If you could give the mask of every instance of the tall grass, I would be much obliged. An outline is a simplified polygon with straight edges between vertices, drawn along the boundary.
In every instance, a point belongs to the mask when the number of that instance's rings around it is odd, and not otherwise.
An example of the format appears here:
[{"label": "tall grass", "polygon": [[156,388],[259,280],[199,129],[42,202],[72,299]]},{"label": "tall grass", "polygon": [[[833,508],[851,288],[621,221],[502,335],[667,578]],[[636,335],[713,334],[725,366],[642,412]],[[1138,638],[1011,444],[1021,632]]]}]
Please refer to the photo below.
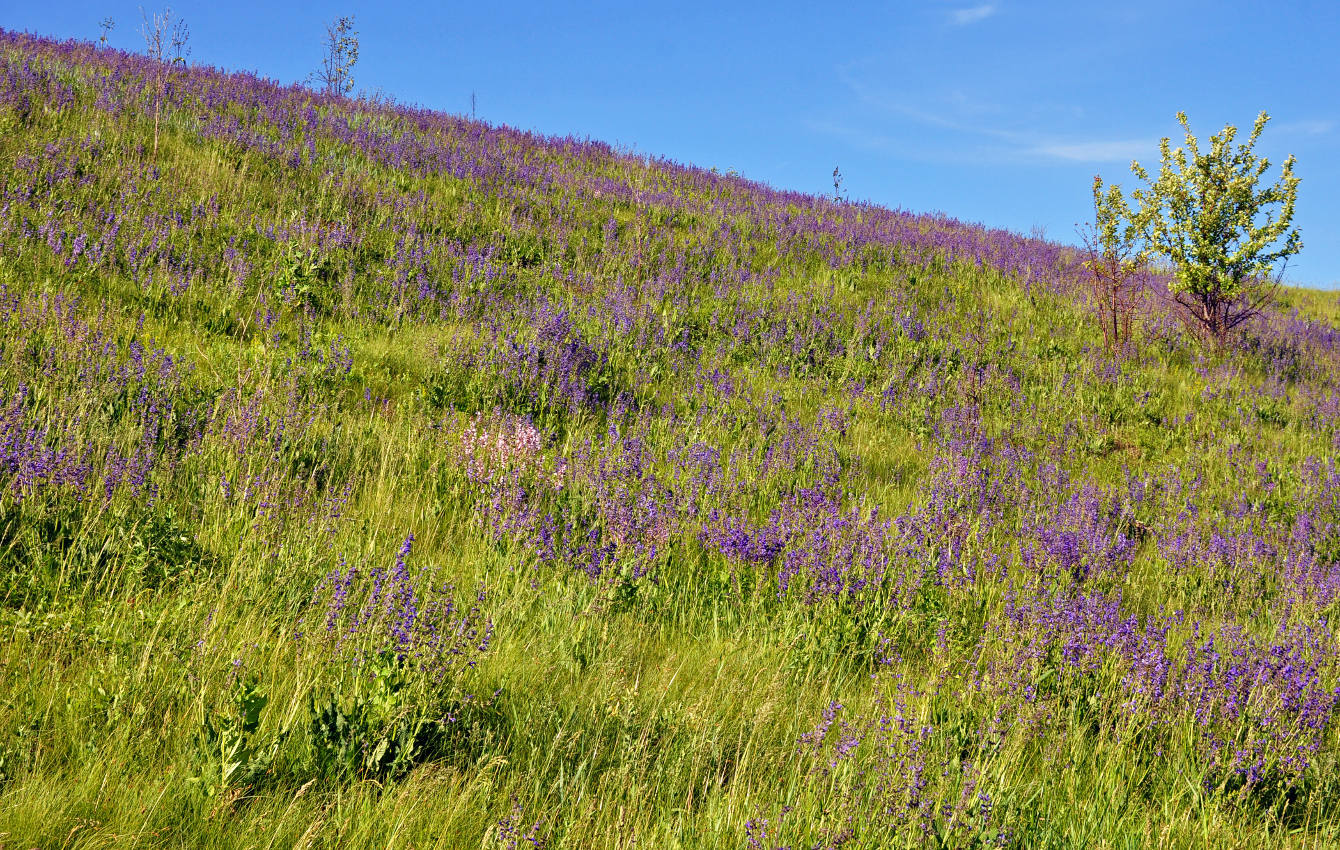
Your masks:
[{"label": "tall grass", "polygon": [[1108,357],[1069,248],[946,219],[804,196],[579,140],[539,137],[442,114],[337,98],[212,69],[172,69],[155,154],[151,63],[115,51],[6,33],[0,36],[0,760],[0,844],[27,847],[854,847],[1323,846],[1337,840],[1335,602],[1340,572],[1340,305],[1323,293],[1293,292],[1230,350],[1203,352],[1157,311],[1145,316],[1130,353]]}]

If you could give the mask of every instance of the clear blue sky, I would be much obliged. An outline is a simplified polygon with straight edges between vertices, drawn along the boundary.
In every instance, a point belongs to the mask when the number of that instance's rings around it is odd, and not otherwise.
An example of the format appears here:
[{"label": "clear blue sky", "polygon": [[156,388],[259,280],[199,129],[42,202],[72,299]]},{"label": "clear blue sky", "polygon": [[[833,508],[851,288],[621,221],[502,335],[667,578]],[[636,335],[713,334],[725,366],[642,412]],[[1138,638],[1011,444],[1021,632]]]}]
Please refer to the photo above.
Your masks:
[{"label": "clear blue sky", "polygon": [[[1130,159],[1157,166],[1159,137],[1181,138],[1174,113],[1184,109],[1201,139],[1233,122],[1245,134],[1261,108],[1274,116],[1257,149],[1276,163],[1295,153],[1302,182],[1297,218],[1305,250],[1289,264],[1288,279],[1309,285],[1340,288],[1340,4],[1332,2],[1159,1],[1043,2],[921,0],[917,2],[754,3],[358,2],[295,4],[244,1],[170,4],[190,26],[193,62],[253,71],[285,82],[302,79],[319,64],[324,23],[340,14],[355,14],[361,43],[356,85],[430,108],[467,113],[474,92],[480,118],[546,133],[588,136],[687,163],[729,169],[779,187],[831,193],[833,167],[840,167],[848,197],[916,211],[938,210],[960,218],[1074,242],[1075,224],[1090,215],[1090,181],[1095,172],[1131,188]],[[0,0],[0,26],[59,37],[97,38],[100,18],[114,17],[113,46],[141,50],[139,4],[115,0],[89,3]]]}]

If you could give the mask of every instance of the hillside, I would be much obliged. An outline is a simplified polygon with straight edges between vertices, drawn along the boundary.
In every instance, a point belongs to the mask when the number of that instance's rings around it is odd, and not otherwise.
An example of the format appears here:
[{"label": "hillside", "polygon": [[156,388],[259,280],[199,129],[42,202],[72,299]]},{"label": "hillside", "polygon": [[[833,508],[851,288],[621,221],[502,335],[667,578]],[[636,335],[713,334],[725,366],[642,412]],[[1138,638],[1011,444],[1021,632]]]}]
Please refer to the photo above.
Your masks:
[{"label": "hillside", "polygon": [[0,847],[847,847],[1317,846],[1339,841],[1340,303],[1332,293],[1290,290],[1228,350],[1205,350],[1152,301],[1125,355],[1105,355],[1073,249],[947,218],[803,195],[578,139],[545,137],[394,104],[335,98],[237,73],[161,65],[117,51],[0,32]]}]

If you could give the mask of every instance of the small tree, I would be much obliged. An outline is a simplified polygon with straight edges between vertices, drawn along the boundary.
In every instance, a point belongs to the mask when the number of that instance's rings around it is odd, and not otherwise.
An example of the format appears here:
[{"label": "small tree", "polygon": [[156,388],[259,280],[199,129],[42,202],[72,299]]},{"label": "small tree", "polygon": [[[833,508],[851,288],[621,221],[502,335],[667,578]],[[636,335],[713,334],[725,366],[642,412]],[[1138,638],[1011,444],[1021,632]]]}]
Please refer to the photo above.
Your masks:
[{"label": "small tree", "polygon": [[327,94],[344,96],[352,92],[354,85],[352,72],[358,57],[359,47],[358,34],[354,27],[354,16],[343,16],[328,24],[322,66],[316,73],[316,78]]},{"label": "small tree", "polygon": [[1092,291],[1107,350],[1114,353],[1130,343],[1132,320],[1142,301],[1145,289],[1145,250],[1139,243],[1139,231],[1118,185],[1108,186],[1105,192],[1101,178],[1096,175],[1093,182],[1094,222],[1082,236],[1087,257],[1083,265],[1089,272]]},{"label": "small tree", "polygon": [[140,32],[145,41],[147,55],[158,64],[153,82],[154,100],[154,135],[153,152],[156,157],[159,138],[159,128],[162,103],[165,98],[167,85],[167,68],[163,66],[170,51],[172,64],[185,64],[185,56],[189,54],[189,30],[184,20],[179,18],[174,20],[170,7],[150,16],[141,8],[142,21]]},{"label": "small tree", "polygon": [[1131,193],[1139,211],[1128,217],[1150,252],[1167,260],[1174,275],[1168,289],[1186,324],[1220,345],[1237,326],[1258,315],[1279,284],[1275,269],[1303,247],[1297,230],[1291,228],[1299,180],[1293,173],[1295,158],[1287,157],[1277,183],[1261,188],[1260,181],[1270,162],[1251,153],[1270,116],[1261,112],[1246,143],[1232,146],[1237,130],[1231,124],[1209,139],[1209,151],[1202,153],[1183,112],[1176,116],[1185,132],[1186,148],[1171,149],[1168,137],[1160,141],[1161,165],[1158,179],[1151,182],[1148,172],[1136,161],[1130,168],[1148,187]]}]

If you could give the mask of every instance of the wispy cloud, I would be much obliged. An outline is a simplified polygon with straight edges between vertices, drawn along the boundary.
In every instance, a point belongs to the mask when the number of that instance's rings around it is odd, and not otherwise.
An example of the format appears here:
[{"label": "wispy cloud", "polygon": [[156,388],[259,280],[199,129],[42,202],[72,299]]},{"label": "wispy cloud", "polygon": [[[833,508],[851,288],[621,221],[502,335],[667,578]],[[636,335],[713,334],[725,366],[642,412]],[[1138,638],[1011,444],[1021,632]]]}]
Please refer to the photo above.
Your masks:
[{"label": "wispy cloud", "polygon": [[1047,141],[1033,145],[1027,152],[1033,155],[1049,159],[1056,159],[1074,162],[1129,162],[1140,157],[1149,155],[1150,151],[1156,148],[1156,143],[1151,140],[1131,140],[1106,140],[1075,142],[1065,142]]},{"label": "wispy cloud", "polygon": [[988,3],[962,9],[954,10],[951,14],[951,21],[956,25],[967,25],[979,22],[993,15],[997,10],[995,4]]},{"label": "wispy cloud", "polygon": [[889,135],[838,121],[806,119],[803,125],[812,132],[837,138],[857,147],[888,152],[893,151],[897,146],[895,139]]},{"label": "wispy cloud", "polygon": [[[854,62],[839,69],[843,81],[862,108],[849,115],[809,123],[812,131],[842,139],[852,145],[921,161],[995,163],[1068,166],[1079,164],[1128,164],[1133,160],[1157,159],[1158,136],[1117,128],[1110,133],[1100,129],[1083,129],[1084,110],[1063,102],[1033,99],[1026,107],[1016,108],[966,87],[944,85],[914,93],[871,80],[888,74],[874,73],[862,63]],[[1323,133],[1331,128],[1323,120],[1296,123],[1297,132]],[[924,130],[911,130],[917,124]]]},{"label": "wispy cloud", "polygon": [[1271,131],[1289,136],[1311,136],[1326,135],[1336,128],[1336,122],[1332,120],[1318,119],[1305,119],[1274,125],[1268,129],[1267,134]]}]

